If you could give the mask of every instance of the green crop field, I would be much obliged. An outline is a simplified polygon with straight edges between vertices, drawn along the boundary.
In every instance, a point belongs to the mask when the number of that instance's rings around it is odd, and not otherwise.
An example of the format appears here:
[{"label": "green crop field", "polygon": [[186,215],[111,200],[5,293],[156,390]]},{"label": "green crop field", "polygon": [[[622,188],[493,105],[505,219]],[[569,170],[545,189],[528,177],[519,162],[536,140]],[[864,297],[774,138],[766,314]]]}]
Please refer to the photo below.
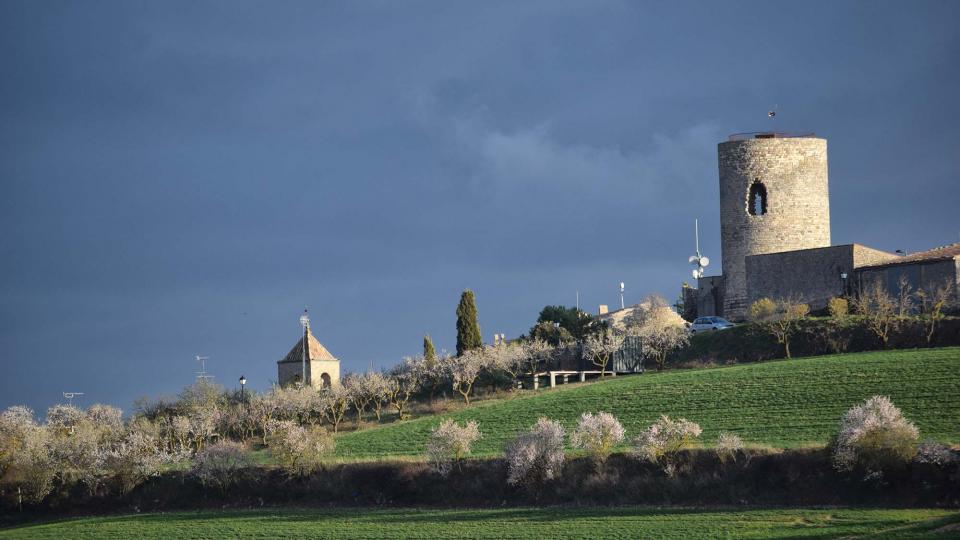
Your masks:
[{"label": "green crop field", "polygon": [[695,510],[674,509],[523,508],[515,509],[414,510],[410,509],[270,510],[155,514],[75,519],[0,531],[0,538],[60,539],[64,538],[87,539],[135,538],[140,539],[257,537],[262,538],[354,538],[358,539],[467,537],[472,538],[724,538],[833,538],[850,536],[876,538],[947,538],[957,533],[960,517],[956,511],[921,509],[899,510],[857,509]]},{"label": "green crop field", "polygon": [[337,454],[346,459],[421,454],[430,430],[446,417],[460,421],[477,420],[484,437],[474,447],[475,456],[501,453],[505,445],[518,431],[528,428],[540,415],[560,420],[570,429],[582,412],[607,411],[617,416],[626,428],[628,437],[633,437],[662,414],[694,420],[703,427],[703,444],[710,445],[720,431],[736,432],[749,444],[787,448],[826,444],[835,432],[839,418],[847,408],[875,394],[887,395],[918,425],[922,437],[955,443],[960,440],[960,348],[875,352],[817,357],[696,370],[670,371],[621,377],[596,383],[574,384],[500,400],[477,403],[468,408],[443,415],[431,416],[340,435],[337,441]]}]

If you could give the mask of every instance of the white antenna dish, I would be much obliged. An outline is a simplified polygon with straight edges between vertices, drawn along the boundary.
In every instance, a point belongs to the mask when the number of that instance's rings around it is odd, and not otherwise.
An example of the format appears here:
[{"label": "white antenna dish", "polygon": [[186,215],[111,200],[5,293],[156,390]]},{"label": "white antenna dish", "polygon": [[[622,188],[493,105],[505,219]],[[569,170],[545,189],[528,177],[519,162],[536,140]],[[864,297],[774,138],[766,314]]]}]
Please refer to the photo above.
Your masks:
[{"label": "white antenna dish", "polygon": [[695,254],[688,258],[688,262],[696,266],[696,268],[691,272],[695,280],[703,277],[705,267],[709,265],[709,258],[702,255],[699,250],[699,234],[698,219],[695,219]]}]

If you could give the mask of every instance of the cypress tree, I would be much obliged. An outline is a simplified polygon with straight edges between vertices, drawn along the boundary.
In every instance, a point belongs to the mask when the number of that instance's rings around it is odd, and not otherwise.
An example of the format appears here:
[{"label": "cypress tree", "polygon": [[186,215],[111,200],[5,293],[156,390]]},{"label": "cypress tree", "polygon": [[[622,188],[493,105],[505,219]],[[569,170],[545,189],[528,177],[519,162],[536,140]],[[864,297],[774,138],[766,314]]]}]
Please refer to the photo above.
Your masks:
[{"label": "cypress tree", "polygon": [[426,334],[423,339],[423,356],[425,360],[429,363],[436,360],[436,351],[429,334]]},{"label": "cypress tree", "polygon": [[462,355],[465,351],[470,350],[482,348],[482,339],[479,325],[477,317],[477,311],[474,294],[471,290],[467,289],[462,294],[457,310],[457,340],[456,347],[458,356]]}]

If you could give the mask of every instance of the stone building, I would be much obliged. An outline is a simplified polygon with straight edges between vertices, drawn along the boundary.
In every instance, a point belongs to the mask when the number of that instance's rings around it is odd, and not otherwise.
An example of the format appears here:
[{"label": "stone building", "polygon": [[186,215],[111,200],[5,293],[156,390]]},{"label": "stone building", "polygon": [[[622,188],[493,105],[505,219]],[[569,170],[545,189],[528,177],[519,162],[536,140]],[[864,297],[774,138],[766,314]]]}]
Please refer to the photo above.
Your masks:
[{"label": "stone building", "polygon": [[796,298],[810,305],[812,311],[823,309],[830,298],[855,294],[869,281],[881,279],[888,288],[896,287],[901,275],[905,277],[914,289],[928,290],[952,282],[956,296],[959,274],[957,262],[960,243],[905,257],[857,244],[831,246],[830,229],[827,148],[826,140],[810,134],[765,133],[735,134],[718,146],[722,275],[699,277],[696,289],[684,288],[685,317],[717,315],[736,321],[744,319],[750,304],[761,298]]},{"label": "stone building", "polygon": [[307,385],[317,388],[336,386],[340,386],[340,361],[329,352],[313,335],[307,325],[303,335],[284,358],[278,361],[278,383],[282,386],[300,383],[303,379],[305,371]]}]

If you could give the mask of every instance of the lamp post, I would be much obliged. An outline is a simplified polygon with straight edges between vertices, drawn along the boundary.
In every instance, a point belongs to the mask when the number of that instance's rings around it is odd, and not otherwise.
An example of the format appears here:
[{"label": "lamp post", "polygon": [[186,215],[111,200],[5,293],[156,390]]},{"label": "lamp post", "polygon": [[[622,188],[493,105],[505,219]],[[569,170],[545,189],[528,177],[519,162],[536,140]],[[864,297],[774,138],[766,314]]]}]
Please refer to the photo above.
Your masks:
[{"label": "lamp post", "polygon": [[843,289],[843,296],[846,297],[848,296],[848,291],[847,280],[848,274],[845,272],[841,272],[840,277],[842,281]]},{"label": "lamp post", "polygon": [[241,375],[240,379],[239,377],[239,382],[241,386],[241,402],[245,402],[245,395],[244,388],[245,390],[245,385],[247,381],[244,375]]}]

